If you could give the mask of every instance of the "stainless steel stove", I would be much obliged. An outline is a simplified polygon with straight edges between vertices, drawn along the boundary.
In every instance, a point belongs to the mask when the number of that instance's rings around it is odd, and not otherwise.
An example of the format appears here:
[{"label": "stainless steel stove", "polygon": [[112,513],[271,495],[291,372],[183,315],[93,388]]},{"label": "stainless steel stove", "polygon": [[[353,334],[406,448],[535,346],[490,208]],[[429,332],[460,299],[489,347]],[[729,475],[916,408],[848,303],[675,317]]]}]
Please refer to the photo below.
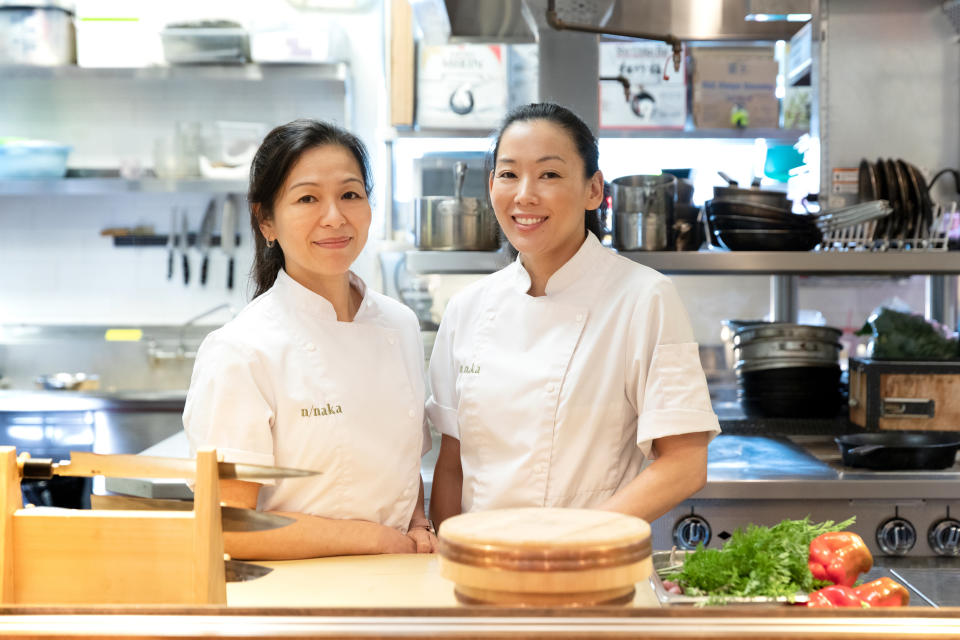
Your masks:
[{"label": "stainless steel stove", "polygon": [[[710,444],[707,487],[652,524],[654,549],[695,548],[699,542],[718,549],[734,530],[751,523],[771,526],[786,518],[797,519],[808,516],[815,521],[841,521],[855,515],[857,521],[850,529],[861,535],[875,556],[877,576],[887,575],[902,583],[915,581],[935,593],[929,600],[941,605],[960,605],[960,464],[941,471],[872,471],[842,467],[838,447],[829,436],[799,436],[785,437],[720,435]],[[925,602],[919,594],[913,604]]]}]

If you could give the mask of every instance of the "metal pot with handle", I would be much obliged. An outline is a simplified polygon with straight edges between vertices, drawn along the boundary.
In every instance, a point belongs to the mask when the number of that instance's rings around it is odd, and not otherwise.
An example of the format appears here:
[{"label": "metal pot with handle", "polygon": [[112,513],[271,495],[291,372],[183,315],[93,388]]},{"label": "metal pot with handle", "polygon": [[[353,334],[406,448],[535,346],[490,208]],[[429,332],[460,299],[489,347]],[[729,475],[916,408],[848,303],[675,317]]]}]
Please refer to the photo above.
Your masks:
[{"label": "metal pot with handle", "polygon": [[416,245],[419,249],[430,250],[464,250],[491,251],[499,248],[499,229],[493,210],[484,199],[472,197],[462,197],[462,191],[467,169],[466,162],[457,162],[454,167],[455,181],[455,193],[454,197],[438,196],[418,198],[415,203],[415,229]]},{"label": "metal pot with handle", "polygon": [[612,181],[613,215],[613,244],[617,250],[642,250],[655,251],[669,249],[672,245],[672,237],[677,184],[677,178],[669,173],[660,175],[641,175],[623,176]]}]

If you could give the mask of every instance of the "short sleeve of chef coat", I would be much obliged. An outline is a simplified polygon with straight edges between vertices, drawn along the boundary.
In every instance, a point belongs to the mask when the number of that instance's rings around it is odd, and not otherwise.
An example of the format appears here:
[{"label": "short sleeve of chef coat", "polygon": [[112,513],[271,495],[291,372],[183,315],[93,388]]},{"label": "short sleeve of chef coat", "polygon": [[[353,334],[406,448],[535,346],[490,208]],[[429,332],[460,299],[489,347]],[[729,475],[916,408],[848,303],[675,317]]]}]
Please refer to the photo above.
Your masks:
[{"label": "short sleeve of chef coat", "polygon": [[[221,336],[215,331],[204,340],[198,352],[185,405],[183,421],[192,451],[205,446],[215,447],[224,461],[272,466],[275,465],[272,430],[274,412],[270,403],[271,389],[267,372],[252,349]],[[264,480],[262,484],[276,484],[270,480]]]},{"label": "short sleeve of chef coat", "polygon": [[718,419],[713,411],[705,376],[701,364],[698,345],[694,340],[689,318],[672,282],[664,277],[654,284],[649,295],[639,302],[630,342],[635,348],[631,366],[638,367],[649,360],[648,370],[632,372],[631,378],[636,380],[638,418],[637,445],[646,457],[655,457],[653,441],[658,438],[702,431],[711,432],[711,438],[720,432]]},{"label": "short sleeve of chef coat", "polygon": [[457,375],[453,351],[457,312],[457,300],[453,297],[446,309],[438,330],[429,363],[429,377],[431,392],[426,404],[426,415],[435,427],[441,434],[460,439],[458,417],[458,400],[456,387]]}]

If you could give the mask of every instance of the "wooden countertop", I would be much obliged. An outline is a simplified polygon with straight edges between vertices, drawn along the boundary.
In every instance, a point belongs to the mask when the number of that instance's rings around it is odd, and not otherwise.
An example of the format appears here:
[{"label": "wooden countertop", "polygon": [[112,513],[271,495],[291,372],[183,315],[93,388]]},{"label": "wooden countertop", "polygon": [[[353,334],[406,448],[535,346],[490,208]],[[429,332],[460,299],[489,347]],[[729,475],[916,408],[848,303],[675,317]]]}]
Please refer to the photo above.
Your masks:
[{"label": "wooden countertop", "polygon": [[[453,583],[441,576],[438,555],[404,555],[352,556],[305,560],[255,563],[274,569],[271,573],[251,581],[227,584],[228,607],[248,607],[420,608],[459,607],[453,591]],[[637,584],[633,607],[660,607],[649,582],[645,581]]]},{"label": "wooden countertop", "polygon": [[458,606],[451,583],[439,575],[439,558],[434,555],[389,555],[345,557],[283,562],[257,562],[275,570],[253,581],[227,584],[228,606],[0,606],[0,637],[55,637],[64,640],[88,640],[92,638],[215,638],[237,640],[261,637],[310,638],[422,638],[430,640],[481,638],[541,640],[545,638],[644,638],[655,640],[710,638],[725,640],[798,638],[847,640],[956,638],[960,637],[960,608],[927,609],[808,609],[804,607],[659,607],[648,584],[639,584],[633,606],[546,609]]}]

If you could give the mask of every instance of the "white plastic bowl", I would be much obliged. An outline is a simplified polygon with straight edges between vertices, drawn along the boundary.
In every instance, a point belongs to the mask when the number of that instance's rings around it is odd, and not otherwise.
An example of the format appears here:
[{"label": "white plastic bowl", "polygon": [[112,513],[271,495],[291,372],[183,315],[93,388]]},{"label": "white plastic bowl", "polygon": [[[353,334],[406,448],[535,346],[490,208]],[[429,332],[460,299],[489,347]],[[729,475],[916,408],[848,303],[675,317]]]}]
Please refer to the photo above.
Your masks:
[{"label": "white plastic bowl", "polygon": [[0,144],[0,179],[13,178],[62,178],[66,173],[67,158],[71,150],[70,146],[47,141],[27,140],[10,141]]}]

